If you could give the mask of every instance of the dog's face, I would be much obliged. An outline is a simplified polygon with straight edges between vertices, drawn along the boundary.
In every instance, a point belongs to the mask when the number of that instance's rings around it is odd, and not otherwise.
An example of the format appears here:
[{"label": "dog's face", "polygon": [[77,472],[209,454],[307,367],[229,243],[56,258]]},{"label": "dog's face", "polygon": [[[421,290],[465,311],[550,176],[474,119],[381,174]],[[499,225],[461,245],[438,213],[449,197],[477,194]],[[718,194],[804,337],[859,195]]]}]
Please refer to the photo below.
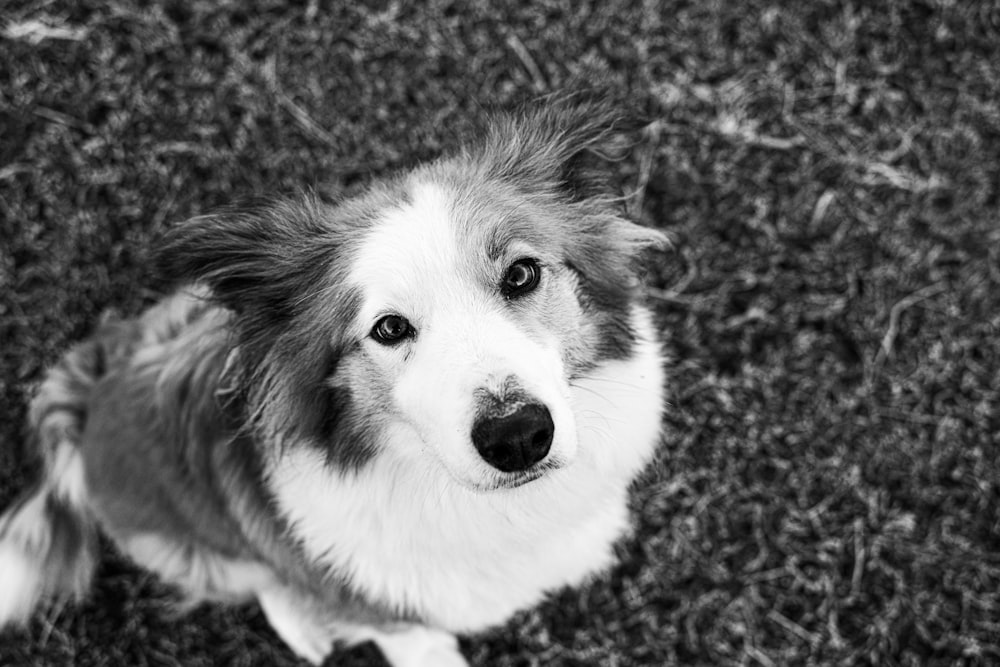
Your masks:
[{"label": "dog's face", "polygon": [[587,322],[579,296],[579,279],[566,265],[563,244],[545,223],[551,219],[544,207],[524,202],[498,182],[486,190],[454,173],[444,180],[434,173],[418,173],[406,183],[406,202],[383,213],[363,238],[347,276],[361,298],[353,334],[361,343],[345,358],[333,380],[355,387],[371,381],[374,391],[367,397],[402,434],[399,446],[429,450],[457,481],[478,488],[518,485],[548,469],[570,462],[576,453],[576,435],[567,382],[583,358],[591,356]]},{"label": "dog's face", "polygon": [[262,210],[202,219],[176,231],[162,256],[169,274],[207,282],[223,305],[235,311],[247,415],[270,441],[308,442],[327,449],[332,464],[358,468],[375,456],[392,456],[403,462],[430,455],[459,483],[478,490],[516,487],[575,460],[578,446],[570,387],[574,379],[605,359],[627,356],[632,342],[627,313],[634,295],[633,261],[640,248],[663,240],[658,233],[628,223],[604,194],[603,178],[585,167],[580,156],[608,141],[613,120],[603,109],[561,106],[496,121],[478,146],[375,187],[359,199],[333,206],[313,202],[266,205]]}]

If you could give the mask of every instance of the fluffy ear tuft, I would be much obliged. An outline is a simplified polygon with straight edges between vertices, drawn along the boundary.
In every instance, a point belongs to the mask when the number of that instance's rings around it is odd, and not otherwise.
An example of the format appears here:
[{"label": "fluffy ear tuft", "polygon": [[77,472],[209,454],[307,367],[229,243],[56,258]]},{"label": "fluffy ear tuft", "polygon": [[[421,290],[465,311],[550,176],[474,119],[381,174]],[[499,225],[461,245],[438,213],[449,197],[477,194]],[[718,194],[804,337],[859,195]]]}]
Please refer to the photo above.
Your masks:
[{"label": "fluffy ear tuft", "polygon": [[272,321],[286,319],[292,315],[302,295],[307,294],[321,282],[324,272],[329,271],[333,245],[328,230],[322,222],[318,203],[308,198],[294,200],[276,200],[231,207],[217,213],[194,218],[169,230],[156,256],[156,268],[163,279],[171,283],[196,282],[208,285],[215,299],[238,314],[249,314]]},{"label": "fluffy ear tuft", "polygon": [[626,246],[634,249],[636,253],[645,250],[666,250],[674,247],[666,233],[659,230],[637,224],[624,219],[619,219],[614,226],[612,234],[618,237],[621,243]]},{"label": "fluffy ear tuft", "polygon": [[551,96],[523,105],[517,112],[496,114],[490,119],[479,154],[491,168],[492,175],[528,187],[555,187],[577,201],[611,194],[611,163],[622,160],[635,142],[640,123],[630,118],[606,98],[584,92],[555,97]]},{"label": "fluffy ear tuft", "polygon": [[[229,323],[234,353],[226,362],[234,391],[231,400],[246,412],[242,417],[264,434],[267,442],[292,434],[332,446],[331,426],[349,406],[348,398],[336,396],[326,384],[343,352],[339,342],[357,307],[357,298],[343,283],[339,261],[345,234],[339,212],[309,196],[223,209],[220,213],[194,218],[169,230],[156,261],[162,278],[177,283],[199,283],[209,286],[210,298],[234,313]],[[332,451],[331,456],[361,457],[357,446],[347,451]]]},{"label": "fluffy ear tuft", "polygon": [[553,194],[563,199],[573,212],[567,226],[569,259],[590,282],[600,285],[600,291],[608,295],[608,301],[629,300],[628,286],[632,284],[642,251],[668,247],[670,242],[661,231],[636,224],[628,219],[615,189],[613,163],[624,159],[638,138],[642,123],[621,110],[609,97],[585,93],[576,93],[557,97],[543,98],[521,108],[520,112],[497,115],[492,119],[479,152],[468,156],[484,160],[491,176],[512,182],[527,192]]}]

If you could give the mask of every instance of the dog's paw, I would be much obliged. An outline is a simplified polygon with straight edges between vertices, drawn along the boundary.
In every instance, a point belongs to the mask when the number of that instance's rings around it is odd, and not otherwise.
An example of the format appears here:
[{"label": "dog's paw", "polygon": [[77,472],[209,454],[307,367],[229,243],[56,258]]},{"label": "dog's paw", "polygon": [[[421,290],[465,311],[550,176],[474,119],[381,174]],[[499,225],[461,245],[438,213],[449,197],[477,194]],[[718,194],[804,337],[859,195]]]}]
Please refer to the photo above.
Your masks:
[{"label": "dog's paw", "polygon": [[293,597],[287,591],[277,589],[258,594],[258,601],[272,627],[290,649],[297,655],[315,665],[321,665],[327,656],[332,652],[335,634],[331,627],[310,615],[304,610],[308,605],[297,604]]},{"label": "dog's paw", "polygon": [[435,647],[424,655],[419,663],[420,667],[469,667],[467,662],[457,648]]},{"label": "dog's paw", "polygon": [[419,626],[413,626],[396,631],[379,633],[372,637],[392,667],[469,667],[458,648],[458,642],[454,636],[445,632]]}]

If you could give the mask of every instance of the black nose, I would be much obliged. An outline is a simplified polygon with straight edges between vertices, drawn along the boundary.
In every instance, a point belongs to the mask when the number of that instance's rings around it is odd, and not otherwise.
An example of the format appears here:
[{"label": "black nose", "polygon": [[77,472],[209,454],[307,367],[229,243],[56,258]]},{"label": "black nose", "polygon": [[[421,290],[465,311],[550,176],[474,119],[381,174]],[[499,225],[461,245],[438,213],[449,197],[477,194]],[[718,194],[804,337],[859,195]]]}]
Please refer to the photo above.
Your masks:
[{"label": "black nose", "polygon": [[504,472],[523,471],[544,458],[550,449],[554,431],[554,426],[548,409],[541,404],[534,403],[521,406],[511,413],[501,417],[480,417],[472,427],[472,442],[484,460],[492,466]]}]

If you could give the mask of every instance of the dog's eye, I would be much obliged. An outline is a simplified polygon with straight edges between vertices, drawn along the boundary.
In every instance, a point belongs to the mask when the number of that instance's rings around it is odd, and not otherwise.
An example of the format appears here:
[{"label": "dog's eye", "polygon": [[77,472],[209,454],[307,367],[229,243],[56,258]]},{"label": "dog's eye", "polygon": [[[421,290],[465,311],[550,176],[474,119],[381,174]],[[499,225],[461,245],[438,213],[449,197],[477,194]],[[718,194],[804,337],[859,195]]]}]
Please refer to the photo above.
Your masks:
[{"label": "dog's eye", "polygon": [[401,341],[402,339],[413,335],[413,330],[409,322],[404,317],[397,315],[387,315],[378,320],[372,330],[371,335],[377,342],[386,345],[393,345]]},{"label": "dog's eye", "polygon": [[502,293],[508,298],[517,298],[535,289],[540,281],[541,269],[537,261],[526,257],[515,262],[507,269],[501,287]]}]

